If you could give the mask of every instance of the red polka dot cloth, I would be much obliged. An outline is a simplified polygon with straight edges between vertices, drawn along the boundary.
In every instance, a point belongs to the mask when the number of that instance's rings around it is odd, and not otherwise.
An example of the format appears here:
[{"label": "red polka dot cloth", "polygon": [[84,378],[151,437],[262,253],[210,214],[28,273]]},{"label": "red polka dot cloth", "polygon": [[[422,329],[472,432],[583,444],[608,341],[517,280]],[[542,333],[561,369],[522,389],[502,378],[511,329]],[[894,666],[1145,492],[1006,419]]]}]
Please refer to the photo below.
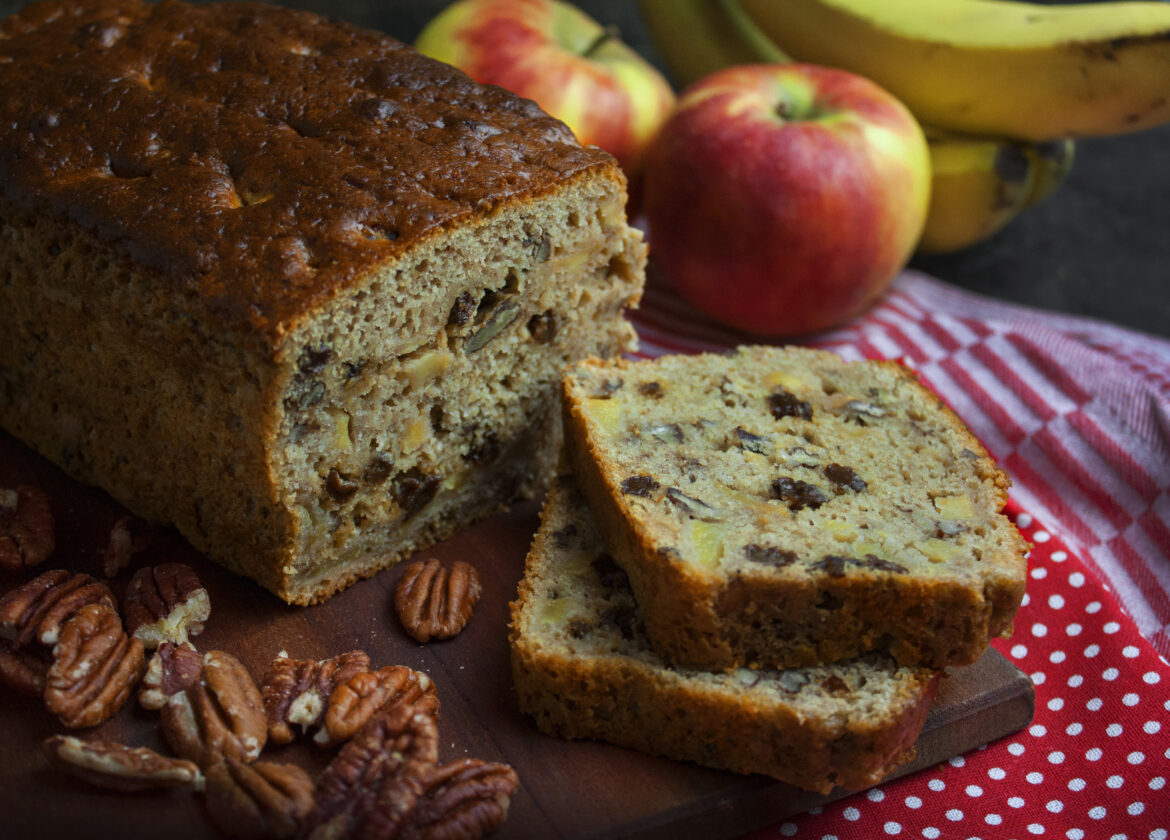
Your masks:
[{"label": "red polka dot cloth", "polygon": [[[746,840],[880,838],[1060,838],[1064,840],[1170,840],[1170,586],[1170,342],[1087,319],[1044,313],[971,295],[913,272],[905,272],[875,309],[846,327],[806,342],[852,358],[896,358],[911,367],[960,415],[1014,479],[1008,512],[1032,545],[1027,592],[1012,637],[992,644],[1033,680],[1037,709],[1030,727],[940,765],[884,784],[753,833]],[[710,324],[660,285],[652,282],[636,320],[643,356],[720,349],[753,340]]]}]

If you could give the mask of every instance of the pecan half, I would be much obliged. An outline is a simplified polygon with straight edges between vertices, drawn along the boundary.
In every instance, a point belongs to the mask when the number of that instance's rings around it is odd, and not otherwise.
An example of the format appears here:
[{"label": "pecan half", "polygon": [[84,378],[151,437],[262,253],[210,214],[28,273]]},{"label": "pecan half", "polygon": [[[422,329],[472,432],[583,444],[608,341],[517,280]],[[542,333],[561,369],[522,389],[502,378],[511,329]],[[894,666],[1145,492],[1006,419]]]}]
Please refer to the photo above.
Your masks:
[{"label": "pecan half", "polygon": [[310,840],[329,840],[352,837],[394,837],[425,790],[425,778],[437,761],[438,733],[434,718],[416,712],[411,706],[395,706],[371,719],[358,734],[344,745],[319,779],[314,809],[307,822],[306,837]]},{"label": "pecan half", "polygon": [[233,757],[224,757],[206,770],[206,803],[210,820],[224,835],[241,840],[266,840],[270,838],[291,838],[297,836],[303,820],[313,808],[313,782],[307,773],[296,765],[260,761],[250,764]]},{"label": "pecan half", "polygon": [[399,619],[407,633],[418,642],[425,643],[432,638],[449,639],[459,634],[468,622],[481,594],[481,588],[477,573],[473,567],[463,561],[455,561],[449,569],[443,566],[438,559],[432,558],[426,561],[414,561],[406,567],[396,586],[394,594],[394,606]]},{"label": "pecan half", "polygon": [[250,762],[259,755],[267,739],[267,724],[259,690],[245,666],[234,657],[222,651],[211,651],[203,655],[201,679],[183,691],[170,697],[162,709],[161,725],[165,739],[177,754],[207,768],[221,757],[229,756]]},{"label": "pecan half", "polygon": [[359,649],[320,661],[291,659],[284,650],[280,652],[270,667],[263,681],[262,694],[267,720],[269,740],[275,744],[287,744],[295,738],[294,725],[300,725],[302,733],[317,727],[322,723],[332,694],[337,686],[356,675],[368,671],[370,663],[368,655]]},{"label": "pecan half", "polygon": [[34,654],[27,650],[14,650],[10,641],[0,639],[0,684],[20,693],[39,698],[43,695],[45,684],[45,676],[49,666],[49,661]]},{"label": "pecan half", "polygon": [[65,623],[53,652],[54,660],[47,673],[44,697],[46,706],[68,729],[96,726],[113,716],[128,699],[144,670],[144,651],[141,642],[126,636],[119,617],[113,608],[103,603],[85,605]]},{"label": "pecan half", "polygon": [[0,488],[0,570],[12,573],[18,573],[39,565],[52,554],[55,545],[54,534],[54,524],[48,495],[35,486],[22,485],[14,489]]},{"label": "pecan half", "polygon": [[43,742],[44,750],[52,765],[97,786],[125,792],[132,792],[165,788],[202,787],[203,778],[198,766],[192,762],[163,755],[144,747],[134,748],[114,742],[88,741],[70,735],[54,735]]},{"label": "pecan half", "polygon": [[517,773],[507,765],[468,758],[464,758],[431,769],[426,778],[424,792],[409,815],[399,835],[399,840],[475,840],[499,828],[505,822],[511,799],[520,785]]},{"label": "pecan half", "polygon": [[351,738],[377,713],[395,705],[414,706],[417,712],[438,717],[439,703],[433,682],[423,673],[404,666],[387,666],[377,670],[356,674],[337,686],[330,696],[323,726],[314,737],[314,741],[323,746],[336,744]]},{"label": "pecan half", "polygon": [[100,603],[114,609],[117,603],[108,587],[87,574],[58,569],[47,571],[0,598],[0,637],[12,641],[13,649],[19,650],[37,641],[47,649],[57,644],[62,626],[85,605]]},{"label": "pecan half", "polygon": [[123,608],[127,631],[149,648],[156,648],[165,641],[181,643],[202,631],[204,623],[210,615],[210,602],[208,594],[191,566],[180,563],[169,563],[139,569],[131,578],[125,594]]},{"label": "pecan half", "polygon": [[201,679],[203,658],[190,643],[174,644],[170,642],[163,642],[148,662],[140,687],[138,697],[139,703],[145,708],[156,711],[162,709],[170,698],[194,685]]}]

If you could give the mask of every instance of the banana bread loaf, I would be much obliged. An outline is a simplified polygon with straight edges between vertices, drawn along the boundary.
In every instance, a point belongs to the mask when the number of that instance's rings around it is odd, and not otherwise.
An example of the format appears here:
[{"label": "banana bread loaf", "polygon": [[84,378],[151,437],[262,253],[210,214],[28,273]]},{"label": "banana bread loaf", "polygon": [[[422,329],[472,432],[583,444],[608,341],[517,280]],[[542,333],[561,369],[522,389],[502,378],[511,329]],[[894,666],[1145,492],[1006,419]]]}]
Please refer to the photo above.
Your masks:
[{"label": "banana bread loaf", "polygon": [[648,752],[743,773],[762,773],[804,788],[826,792],[836,785],[855,789],[871,785],[914,756],[914,746],[937,687],[937,674],[929,669],[898,666],[890,657],[878,654],[830,665],[778,671],[740,669],[726,674],[672,668],[653,651],[645,635],[641,615],[624,575],[610,557],[572,476],[564,476],[553,481],[512,612],[510,639],[515,688],[520,706],[546,733],[571,738],[593,738]]},{"label": "banana bread loaf", "polygon": [[134,0],[49,0],[0,22],[0,425],[82,480],[98,484],[141,517],[174,524],[198,549],[294,603],[316,602],[546,483],[560,442],[559,371],[568,360],[626,351],[635,338],[621,314],[640,298],[645,256],[640,235],[625,223],[625,180],[611,156],[579,144],[566,127],[526,100],[473,81],[387,37],[307,13],[262,4],[154,5]]},{"label": "banana bread loaf", "polygon": [[902,663],[938,667],[975,661],[992,637],[1008,632],[1024,591],[1026,544],[1001,510],[1009,480],[955,415],[898,363],[844,362],[832,353],[799,348],[745,347],[726,355],[677,356],[639,363],[586,361],[565,372],[564,383],[567,446],[588,500],[619,564],[628,572],[655,649],[673,663],[707,668],[790,667],[850,659],[871,651],[887,651]]}]

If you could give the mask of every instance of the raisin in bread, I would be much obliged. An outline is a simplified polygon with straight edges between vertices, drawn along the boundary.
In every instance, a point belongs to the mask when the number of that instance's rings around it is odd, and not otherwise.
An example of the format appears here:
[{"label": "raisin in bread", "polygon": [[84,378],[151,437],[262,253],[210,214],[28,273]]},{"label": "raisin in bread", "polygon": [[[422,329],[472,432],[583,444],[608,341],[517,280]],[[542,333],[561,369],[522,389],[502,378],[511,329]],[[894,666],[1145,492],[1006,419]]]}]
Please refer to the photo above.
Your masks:
[{"label": "raisin in bread", "polygon": [[261,4],[151,4],[129,0],[49,0],[0,22],[0,424],[76,477],[101,486],[143,518],[173,524],[201,551],[295,603],[315,602],[522,496],[539,492],[552,473],[560,436],[559,374],[566,361],[628,350],[635,338],[622,313],[640,298],[645,256],[641,235],[626,224],[626,182],[611,156],[579,144],[566,127],[529,102],[420,55],[391,38],[308,13]]},{"label": "raisin in bread", "polygon": [[594,738],[643,751],[742,773],[762,773],[803,788],[827,792],[835,785],[853,789],[871,785],[914,756],[914,746],[937,686],[936,671],[899,665],[880,653],[843,663],[779,671],[740,669],[726,674],[673,668],[653,651],[644,633],[642,617],[625,576],[610,556],[573,477],[558,477],[550,491],[512,611],[510,641],[514,679],[519,705],[547,733],[569,738]]},{"label": "raisin in bread", "polygon": [[744,347],[725,355],[678,356],[637,363],[586,361],[567,371],[563,381],[567,445],[586,495],[646,614],[647,630],[656,650],[677,664],[709,668],[798,666],[853,658],[870,651],[887,651],[902,663],[938,667],[975,661],[992,637],[1009,632],[1024,590],[1026,544],[1001,512],[1009,480],[953,413],[899,364],[872,362],[846,363],[832,353],[796,348]]}]

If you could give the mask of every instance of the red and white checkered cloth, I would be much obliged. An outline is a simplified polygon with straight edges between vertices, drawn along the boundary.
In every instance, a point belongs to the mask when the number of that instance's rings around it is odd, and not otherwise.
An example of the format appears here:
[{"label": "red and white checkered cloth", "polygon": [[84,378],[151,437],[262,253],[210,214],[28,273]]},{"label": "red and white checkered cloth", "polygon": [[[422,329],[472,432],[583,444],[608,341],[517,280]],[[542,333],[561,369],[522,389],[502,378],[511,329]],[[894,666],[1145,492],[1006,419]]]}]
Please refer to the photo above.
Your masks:
[{"label": "red and white checkered cloth", "polygon": [[[1168,840],[1170,833],[1170,563],[1170,342],[1085,318],[1053,314],[982,298],[907,270],[873,310],[850,324],[807,342],[851,358],[893,358],[907,364],[959,414],[1014,479],[1009,511],[1035,547],[1029,559],[1029,585],[1013,638],[994,645],[1031,676],[1037,691],[1037,713],[1030,729],[933,769],[887,784],[752,835],[752,840],[781,838],[1027,838]],[[665,283],[654,282],[633,319],[641,338],[640,356],[722,349],[754,339],[714,325],[678,299]]]}]

